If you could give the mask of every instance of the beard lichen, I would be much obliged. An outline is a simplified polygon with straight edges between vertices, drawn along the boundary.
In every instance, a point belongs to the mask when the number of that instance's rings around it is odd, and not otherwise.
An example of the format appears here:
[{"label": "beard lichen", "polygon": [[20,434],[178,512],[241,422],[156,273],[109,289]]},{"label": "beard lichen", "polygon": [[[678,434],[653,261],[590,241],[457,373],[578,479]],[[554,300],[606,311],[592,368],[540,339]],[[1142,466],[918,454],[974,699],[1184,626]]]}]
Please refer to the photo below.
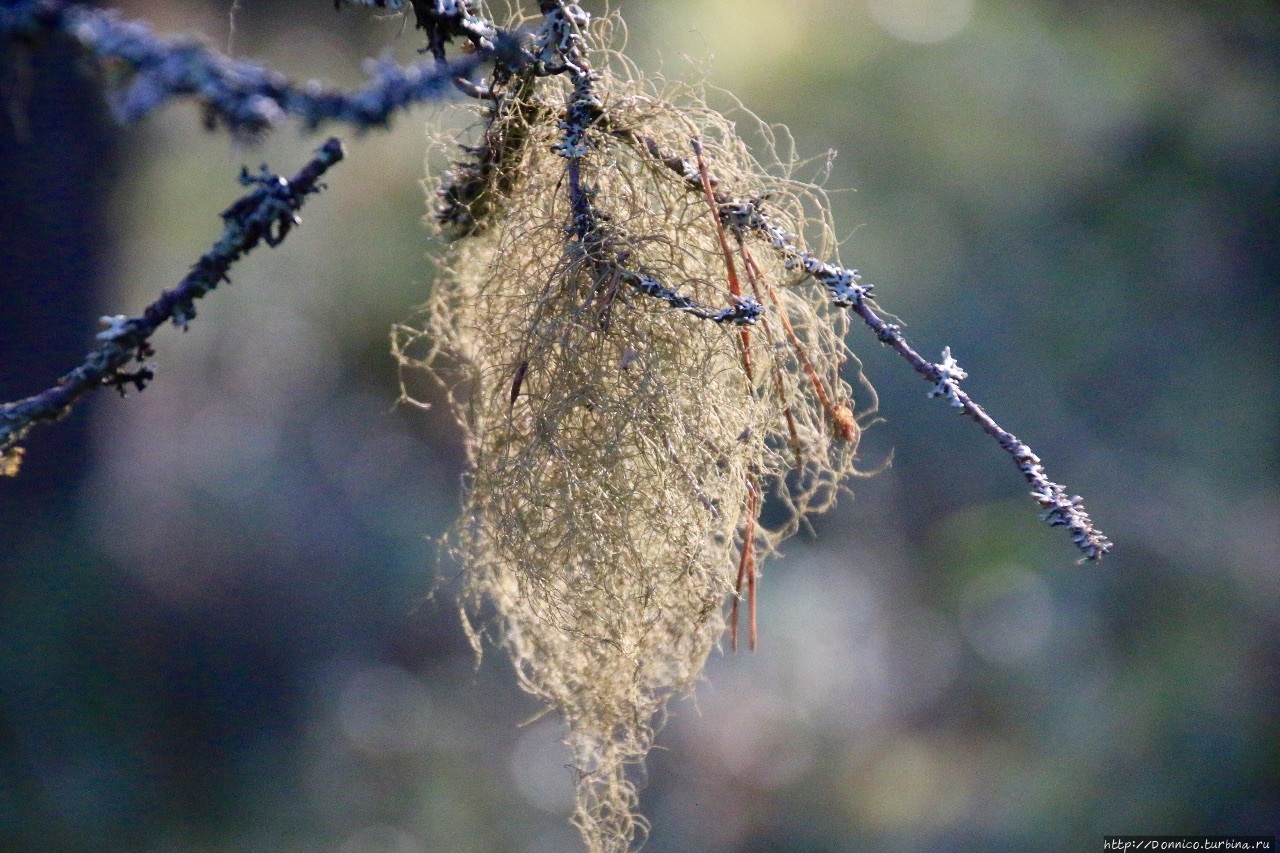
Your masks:
[{"label": "beard lichen", "polygon": [[[563,717],[578,787],[574,821],[591,851],[624,850],[648,832],[628,770],[643,761],[669,698],[692,686],[730,621],[735,643],[739,599],[750,594],[750,643],[755,645],[754,590],[761,561],[810,514],[829,509],[854,465],[859,436],[875,409],[874,394],[861,378],[859,407],[840,371],[852,358],[845,346],[846,316],[791,258],[806,247],[825,257],[835,250],[822,191],[789,178],[796,159],[777,157],[777,129],[758,124],[771,164],[757,163],[730,120],[707,107],[696,87],[659,88],[603,49],[604,34],[573,26],[545,39],[579,38],[572,48],[612,69],[590,71],[592,110],[578,127],[584,83],[573,75],[527,74],[496,81],[467,155],[441,180],[435,219],[452,239],[429,301],[416,321],[397,328],[396,350],[404,367],[425,368],[441,382],[467,441],[464,511],[449,540],[463,563],[463,619],[477,653],[486,635],[509,654],[521,686]],[[768,200],[770,226],[796,239],[789,253],[749,241],[733,225],[733,199]],[[766,499],[779,522],[766,527],[759,518]]]}]

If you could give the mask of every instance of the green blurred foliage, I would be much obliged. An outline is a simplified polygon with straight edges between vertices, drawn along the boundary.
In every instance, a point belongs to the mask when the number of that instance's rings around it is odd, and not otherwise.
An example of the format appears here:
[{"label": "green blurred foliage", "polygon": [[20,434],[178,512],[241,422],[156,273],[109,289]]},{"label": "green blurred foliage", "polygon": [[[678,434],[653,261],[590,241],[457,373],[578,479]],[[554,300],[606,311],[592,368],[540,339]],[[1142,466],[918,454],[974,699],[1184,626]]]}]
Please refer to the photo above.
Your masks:
[{"label": "green blurred foliage", "polygon": [[[903,2],[656,0],[615,4],[630,23],[628,53],[644,68],[729,88],[753,114],[787,124],[817,176],[829,147],[840,151],[825,185],[835,193],[844,262],[859,267],[926,356],[952,346],[974,396],[1043,457],[1052,477],[1081,493],[1118,552],[1100,565],[1079,567],[1061,531],[1043,529],[1014,467],[973,425],[925,396],[928,387],[860,328],[850,333],[888,418],[865,438],[868,468],[893,451],[895,463],[794,544],[761,581],[761,653],[715,659],[696,701],[678,703],[650,763],[644,799],[654,851],[1075,850],[1096,848],[1104,833],[1273,832],[1280,823],[1280,622],[1277,341],[1280,13],[1274,4],[1064,0]],[[403,115],[391,132],[347,140],[350,153],[284,246],[245,261],[186,333],[158,337],[158,381],[143,395],[94,402],[85,473],[63,480],[56,500],[24,504],[22,480],[4,483],[0,655],[0,848],[28,851],[535,851],[571,849],[553,726],[517,728],[534,710],[495,655],[475,670],[449,599],[453,566],[428,542],[453,520],[462,461],[458,436],[442,409],[399,408],[387,330],[423,300],[432,275],[422,179],[426,123],[457,121],[444,109]],[[90,304],[67,304],[84,319],[141,309],[211,242],[242,162],[291,172],[321,140],[287,130],[248,150],[200,131],[194,109],[181,106],[117,134],[124,163],[107,199],[111,284]],[[388,50],[408,62],[419,43],[400,23],[300,2],[240,3],[234,49],[296,75],[356,83],[360,59]],[[229,3],[121,3],[164,29],[196,28],[225,45]],[[936,42],[906,41],[890,32],[935,34],[930,20],[955,32]]]}]

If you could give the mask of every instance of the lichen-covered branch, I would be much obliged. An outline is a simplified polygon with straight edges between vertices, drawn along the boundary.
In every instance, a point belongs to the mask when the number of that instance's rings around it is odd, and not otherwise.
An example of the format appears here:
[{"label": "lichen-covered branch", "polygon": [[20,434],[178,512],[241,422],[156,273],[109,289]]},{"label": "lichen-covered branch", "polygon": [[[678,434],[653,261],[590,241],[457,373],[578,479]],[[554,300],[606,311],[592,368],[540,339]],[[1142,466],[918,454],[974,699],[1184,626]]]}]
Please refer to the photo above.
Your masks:
[{"label": "lichen-covered branch", "polygon": [[[130,384],[140,391],[153,376],[144,361],[154,353],[149,340],[158,327],[170,321],[184,329],[196,313],[194,302],[226,280],[232,265],[261,242],[273,247],[279,244],[300,221],[296,215],[309,195],[322,191],[321,176],[345,156],[340,141],[331,137],[291,180],[276,176],[263,167],[258,176],[242,170],[241,182],[255,188],[223,212],[224,227],[222,237],[195,263],[186,277],[174,288],[165,292],[138,317],[115,316],[102,318],[107,328],[97,336],[101,343],[86,356],[82,364],[59,378],[54,386],[26,399],[0,405],[0,474],[16,474],[23,452],[17,444],[35,424],[63,418],[80,397],[103,385],[115,387],[122,392]],[[142,365],[133,371],[125,369],[130,363]]]},{"label": "lichen-covered branch", "polygon": [[857,271],[823,261],[809,251],[796,248],[798,238],[773,224],[758,199],[726,199],[721,204],[721,215],[728,227],[740,235],[749,232],[762,239],[785,258],[788,267],[802,269],[825,287],[832,302],[857,313],[881,342],[891,347],[926,379],[935,385],[929,397],[940,396],[975,421],[1011,456],[1032,488],[1031,494],[1046,511],[1042,517],[1050,526],[1066,526],[1085,560],[1096,561],[1113,549],[1113,543],[1094,526],[1080,496],[1069,496],[1065,487],[1048,479],[1040,460],[1030,447],[1002,427],[959,386],[967,375],[954,360],[948,347],[944,349],[942,363],[929,362],[908,344],[899,327],[884,320],[871,305],[873,285],[863,284]]},{"label": "lichen-covered branch", "polygon": [[[934,387],[929,396],[940,396],[979,424],[1011,456],[1032,488],[1031,494],[1045,511],[1042,517],[1050,526],[1066,526],[1085,560],[1096,561],[1113,549],[1113,542],[1094,526],[1080,496],[1069,495],[1065,487],[1049,479],[1038,456],[1023,442],[1002,427],[958,385],[967,375],[951,357],[950,348],[944,348],[942,363],[931,363],[908,344],[899,327],[881,318],[872,305],[874,285],[863,283],[857,271],[826,262],[810,251],[797,248],[799,237],[777,226],[765,210],[762,198],[737,199],[723,192],[714,193],[722,221],[740,240],[749,236],[762,240],[783,257],[788,268],[801,270],[826,288],[831,303],[854,311],[884,345],[890,346]],[[691,192],[703,192],[697,170],[686,160],[663,150],[651,139],[626,128],[610,128],[610,133],[640,150],[681,178]]]},{"label": "lichen-covered branch", "polygon": [[[341,122],[362,130],[388,125],[394,114],[416,104],[440,100],[483,63],[496,57],[506,62],[519,62],[519,50],[514,40],[469,16],[434,16],[424,8],[417,20],[427,30],[436,61],[402,66],[388,59],[367,61],[368,84],[348,93],[313,82],[298,83],[260,64],[228,58],[197,37],[157,37],[146,24],[121,18],[115,11],[99,10],[64,0],[20,0],[0,8],[0,38],[32,43],[56,33],[78,42],[94,59],[125,71],[126,81],[111,97],[112,107],[121,122],[136,122],[174,98],[193,97],[204,107],[209,125],[222,125],[237,134],[250,135],[267,131],[289,117],[298,118],[308,130],[327,122]],[[473,51],[453,60],[444,60],[443,43],[457,33],[469,38]]]},{"label": "lichen-covered branch", "polygon": [[479,3],[475,0],[334,0],[334,8],[339,9],[344,5],[386,9],[393,12],[402,12],[411,7],[415,13],[416,27],[425,31],[428,45],[423,52],[431,52],[438,62],[445,62],[445,45],[454,38],[460,36],[468,40],[475,49],[491,48],[498,31],[491,21],[479,15]]},{"label": "lichen-covered branch", "polygon": [[[569,231],[577,238],[576,249],[593,270],[597,280],[627,284],[635,291],[663,301],[677,310],[718,323],[751,324],[759,317],[760,305],[753,299],[736,299],[724,309],[705,306],[659,280],[652,272],[627,268],[616,230],[602,224],[591,200],[593,189],[582,183],[580,161],[589,149],[587,135],[589,128],[604,119],[604,109],[592,91],[598,76],[589,66],[581,30],[589,19],[576,3],[541,2],[544,22],[522,54],[527,60],[514,74],[510,64],[496,70],[494,83],[482,93],[493,101],[486,116],[485,129],[479,145],[463,146],[468,158],[456,162],[442,177],[437,193],[440,201],[434,217],[454,241],[483,231],[494,212],[494,200],[502,198],[514,177],[508,172],[524,144],[523,128],[536,120],[540,107],[529,95],[534,80],[566,73],[574,86],[568,106],[558,125],[564,134],[552,150],[566,159],[566,180],[573,218]],[[430,5],[456,11],[464,4],[443,0],[434,0]],[[387,8],[400,9],[407,4],[396,0],[369,0]],[[456,26],[464,34],[475,27],[464,20]]]},{"label": "lichen-covered branch", "polygon": [[759,302],[752,297],[733,296],[731,305],[719,310],[703,306],[647,274],[623,267],[626,253],[617,248],[612,229],[602,221],[592,201],[596,189],[584,184],[581,175],[581,160],[589,151],[588,130],[604,115],[603,106],[593,91],[599,75],[589,67],[581,29],[590,20],[577,3],[544,0],[540,5],[547,22],[534,44],[535,67],[549,74],[567,73],[574,87],[560,125],[563,135],[553,150],[565,159],[568,192],[573,219],[568,229],[577,241],[573,247],[594,267],[600,280],[622,280],[642,294],[664,301],[672,307],[702,319],[737,325],[754,325],[762,310]]}]

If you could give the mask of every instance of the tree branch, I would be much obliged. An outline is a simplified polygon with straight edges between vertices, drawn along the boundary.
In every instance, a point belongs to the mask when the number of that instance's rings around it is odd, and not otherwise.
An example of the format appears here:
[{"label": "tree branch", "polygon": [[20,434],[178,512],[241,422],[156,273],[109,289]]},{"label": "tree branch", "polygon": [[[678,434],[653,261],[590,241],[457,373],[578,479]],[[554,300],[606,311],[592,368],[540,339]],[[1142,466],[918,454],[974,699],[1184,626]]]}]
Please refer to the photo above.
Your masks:
[{"label": "tree branch", "polygon": [[[967,375],[951,356],[949,346],[943,350],[943,362],[931,363],[909,345],[898,326],[883,320],[872,306],[874,284],[863,284],[857,271],[823,261],[810,251],[796,248],[800,238],[773,224],[760,199],[737,199],[723,192],[714,193],[723,224],[742,239],[749,234],[769,244],[782,257],[788,269],[800,269],[826,288],[832,303],[855,312],[883,344],[888,345],[934,386],[928,397],[943,396],[954,407],[970,417],[1010,455],[1032,488],[1031,495],[1045,510],[1041,518],[1051,526],[1067,526],[1073,541],[1084,554],[1083,560],[1096,561],[1113,549],[1113,543],[1094,525],[1079,496],[1070,496],[1065,487],[1049,479],[1038,456],[1023,442],[1002,427],[958,385]],[[684,159],[661,150],[654,140],[624,128],[609,128],[609,133],[643,151],[683,180],[690,192],[704,192],[697,170]]]},{"label": "tree branch", "polygon": [[809,251],[796,249],[798,238],[773,224],[757,199],[738,200],[725,197],[721,203],[721,215],[728,226],[739,234],[749,231],[765,241],[783,257],[788,268],[800,268],[825,287],[832,302],[856,312],[884,345],[888,345],[934,386],[928,397],[943,396],[953,406],[976,421],[1013,459],[1032,488],[1031,496],[1046,510],[1041,518],[1051,526],[1067,526],[1084,560],[1095,561],[1113,549],[1113,544],[1101,531],[1096,529],[1079,496],[1069,496],[1064,486],[1049,480],[1039,458],[1028,446],[1002,427],[958,385],[967,375],[952,358],[949,346],[944,349],[942,363],[930,363],[910,346],[897,325],[886,322],[871,305],[873,284],[863,284],[857,271],[822,261]]},{"label": "tree branch", "polygon": [[[174,289],[166,291],[138,317],[128,318],[123,315],[102,318],[108,328],[97,336],[101,343],[86,356],[82,364],[59,378],[55,385],[31,397],[0,406],[0,475],[16,475],[24,451],[16,445],[36,423],[55,421],[67,415],[78,398],[103,385],[115,386],[122,394],[129,384],[141,391],[154,375],[144,361],[154,353],[149,338],[161,325],[170,321],[184,329],[196,315],[194,302],[226,280],[232,265],[261,242],[273,247],[279,244],[300,221],[297,214],[309,195],[322,191],[321,175],[345,156],[340,141],[331,137],[291,180],[271,174],[264,165],[256,177],[243,169],[240,181],[255,188],[223,211],[224,231],[217,243],[194,264],[190,272]],[[144,365],[130,372],[124,368],[132,362]]]},{"label": "tree branch", "polygon": [[[269,130],[289,116],[298,117],[309,131],[328,121],[344,122],[360,130],[386,126],[395,113],[418,103],[440,100],[485,61],[519,62],[519,51],[514,39],[470,16],[457,20],[420,13],[418,22],[432,21],[431,35],[435,61],[401,66],[388,59],[366,61],[365,69],[371,79],[364,87],[350,93],[328,88],[314,81],[300,84],[260,64],[228,58],[194,36],[157,37],[146,24],[122,19],[117,12],[92,9],[66,0],[19,0],[0,9],[0,38],[32,43],[51,34],[60,34],[81,44],[97,61],[117,64],[128,72],[128,82],[112,95],[112,106],[118,119],[128,124],[144,117],[175,97],[193,97],[203,105],[210,126],[223,125],[235,134],[252,135]],[[455,33],[471,38],[474,51],[451,61],[445,58],[442,44]]]}]

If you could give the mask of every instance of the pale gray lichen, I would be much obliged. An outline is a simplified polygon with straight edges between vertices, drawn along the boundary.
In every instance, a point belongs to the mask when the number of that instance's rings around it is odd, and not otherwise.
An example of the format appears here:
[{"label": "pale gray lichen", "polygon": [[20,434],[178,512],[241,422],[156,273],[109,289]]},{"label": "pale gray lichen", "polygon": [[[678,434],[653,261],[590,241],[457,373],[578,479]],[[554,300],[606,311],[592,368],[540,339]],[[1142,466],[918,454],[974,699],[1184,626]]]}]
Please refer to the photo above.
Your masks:
[{"label": "pale gray lichen", "polygon": [[940,376],[934,388],[928,393],[927,398],[943,396],[951,407],[964,408],[965,402],[959,395],[959,382],[969,377],[967,372],[962,369],[953,357],[949,346],[942,349],[942,362],[934,364]]}]

